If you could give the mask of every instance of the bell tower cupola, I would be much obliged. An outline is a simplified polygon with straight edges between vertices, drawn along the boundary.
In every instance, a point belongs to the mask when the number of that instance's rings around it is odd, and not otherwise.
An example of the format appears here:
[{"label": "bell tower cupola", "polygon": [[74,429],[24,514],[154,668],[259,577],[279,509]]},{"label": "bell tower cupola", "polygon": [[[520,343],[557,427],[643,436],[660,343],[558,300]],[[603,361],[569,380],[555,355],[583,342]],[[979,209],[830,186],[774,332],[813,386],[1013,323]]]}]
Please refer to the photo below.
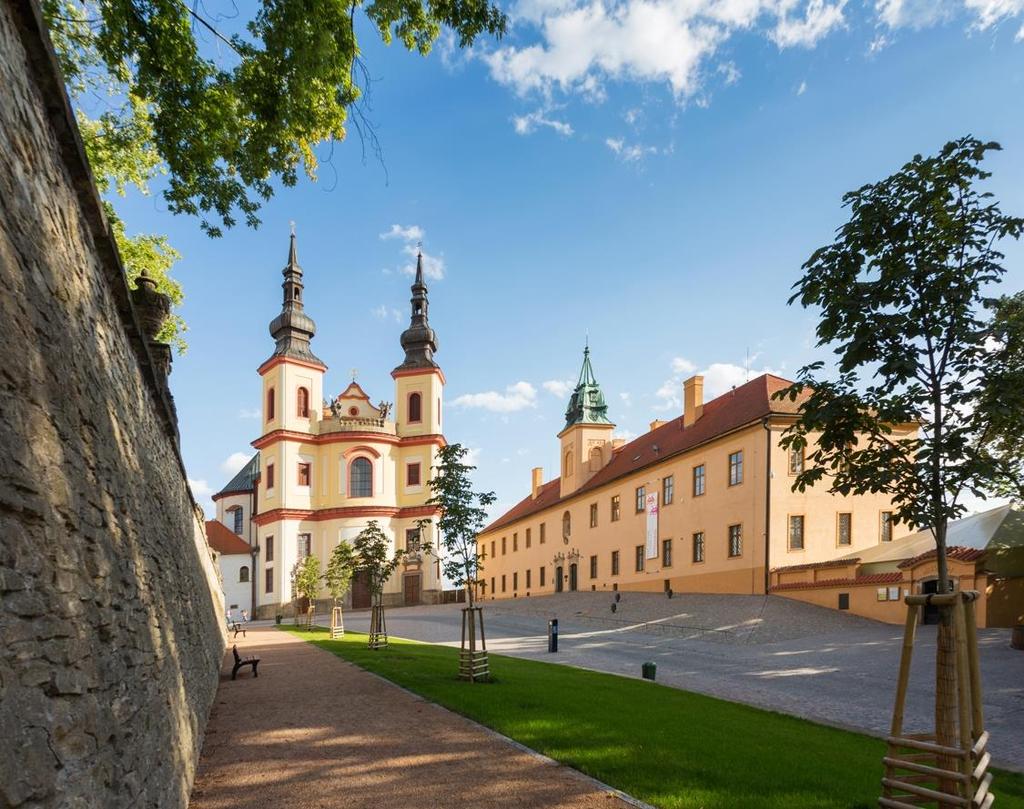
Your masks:
[{"label": "bell tower cupola", "polygon": [[270,323],[269,330],[276,343],[272,358],[283,357],[323,365],[322,361],[312,353],[310,342],[316,331],[315,322],[304,312],[303,293],[303,272],[297,261],[295,229],[291,232],[288,262],[282,273],[284,277],[282,310]]},{"label": "bell tower cupola", "polygon": [[432,356],[437,350],[437,337],[428,320],[428,290],[424,281],[422,252],[418,252],[417,263],[414,283],[411,288],[412,292],[411,305],[411,324],[401,335],[400,342],[405,354],[405,360],[395,370],[425,369],[438,367]]},{"label": "bell tower cupola", "polygon": [[591,366],[589,344],[584,349],[583,362],[577,384],[571,396],[565,415],[566,423],[559,435],[561,450],[560,496],[565,497],[577,490],[610,461],[612,456],[611,438],[614,427],[607,414],[608,406]]}]

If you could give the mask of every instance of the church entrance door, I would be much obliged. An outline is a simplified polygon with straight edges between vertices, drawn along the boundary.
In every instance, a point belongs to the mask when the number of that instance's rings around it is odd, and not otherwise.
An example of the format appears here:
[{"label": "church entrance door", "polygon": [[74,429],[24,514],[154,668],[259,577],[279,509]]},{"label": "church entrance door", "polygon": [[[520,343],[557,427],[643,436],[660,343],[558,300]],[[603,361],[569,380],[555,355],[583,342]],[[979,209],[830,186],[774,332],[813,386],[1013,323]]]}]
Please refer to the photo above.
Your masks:
[{"label": "church entrance door", "polygon": [[421,574],[418,573],[405,576],[403,581],[404,589],[404,604],[408,606],[420,604],[421,596]]},{"label": "church entrance door", "polygon": [[573,592],[577,591],[578,583],[578,565],[574,563],[569,566],[569,591]]},{"label": "church entrance door", "polygon": [[563,578],[564,580],[563,567],[558,565],[555,570],[555,592],[558,593],[563,592]]}]

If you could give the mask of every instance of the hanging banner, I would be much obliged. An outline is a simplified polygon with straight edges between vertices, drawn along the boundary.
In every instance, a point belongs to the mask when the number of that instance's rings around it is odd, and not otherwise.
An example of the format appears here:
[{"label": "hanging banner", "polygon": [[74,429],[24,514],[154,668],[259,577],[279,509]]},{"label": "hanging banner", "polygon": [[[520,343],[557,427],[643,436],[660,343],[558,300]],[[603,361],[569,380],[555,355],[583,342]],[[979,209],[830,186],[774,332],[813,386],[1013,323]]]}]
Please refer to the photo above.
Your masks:
[{"label": "hanging banner", "polygon": [[646,495],[645,499],[646,521],[646,559],[658,558],[659,554],[658,525],[658,516],[659,510],[658,501],[659,499],[657,491]]}]

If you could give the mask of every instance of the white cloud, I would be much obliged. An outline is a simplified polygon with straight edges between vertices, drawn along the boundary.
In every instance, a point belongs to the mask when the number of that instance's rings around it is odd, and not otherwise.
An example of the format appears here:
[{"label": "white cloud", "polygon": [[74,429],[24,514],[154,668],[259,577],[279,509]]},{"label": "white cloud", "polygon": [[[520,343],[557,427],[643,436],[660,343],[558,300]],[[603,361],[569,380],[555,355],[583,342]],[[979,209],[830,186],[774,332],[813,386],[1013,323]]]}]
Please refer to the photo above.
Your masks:
[{"label": "white cloud", "polygon": [[205,479],[197,479],[187,478],[187,482],[193,494],[197,498],[209,498],[214,492]]},{"label": "white cloud", "polygon": [[970,28],[985,30],[1002,21],[1018,17],[1024,14],[1024,0],[876,0],[875,7],[879,20],[891,29],[903,27],[921,29],[947,21],[955,16],[962,8],[971,18]]},{"label": "white cloud", "polygon": [[262,415],[260,410],[257,408],[249,409],[243,408],[238,411],[238,417],[242,419],[259,419]]},{"label": "white cloud", "polygon": [[523,116],[513,116],[513,123],[516,134],[527,135],[534,133],[538,127],[547,127],[566,137],[573,135],[574,131],[569,123],[546,117],[547,113],[542,109],[538,109]]},{"label": "white cloud", "polygon": [[542,387],[547,391],[556,397],[561,398],[566,398],[574,388],[574,383],[570,380],[549,380],[542,383]]},{"label": "white cloud", "polygon": [[658,151],[657,147],[640,144],[629,144],[622,139],[608,138],[605,141],[606,146],[624,162],[636,162],[641,160],[648,155],[656,154]]},{"label": "white cloud", "polygon": [[630,392],[619,392],[620,399],[621,399],[625,406],[630,407],[632,406],[632,400]]},{"label": "white cloud", "polygon": [[673,374],[691,374],[696,370],[697,366],[691,361],[682,357],[674,357],[671,362],[671,366]]},{"label": "white cloud", "polygon": [[892,41],[884,34],[879,34],[873,39],[869,45],[868,51],[869,55],[874,55],[890,45]]},{"label": "white cloud", "polygon": [[1024,42],[1024,24],[1018,31],[1015,36],[1015,42]]},{"label": "white cloud", "polygon": [[378,235],[382,240],[395,239],[414,242],[422,240],[425,236],[424,230],[417,225],[403,226],[394,223],[389,230]]},{"label": "white cloud", "polygon": [[463,463],[470,466],[477,466],[479,463],[480,456],[483,451],[480,447],[468,447],[467,452],[463,459]]},{"label": "white cloud", "polygon": [[229,475],[235,475],[250,459],[253,453],[239,452],[234,452],[221,463],[220,470]]},{"label": "white cloud", "polygon": [[375,317],[381,320],[393,319],[397,324],[403,321],[402,313],[399,309],[382,304],[372,309],[371,312]]},{"label": "white cloud", "polygon": [[682,397],[683,381],[696,373],[703,377],[703,394],[705,402],[717,397],[737,386],[766,373],[778,373],[769,367],[757,369],[751,365],[749,369],[736,364],[719,362],[711,364],[698,371],[694,363],[682,357],[675,357],[671,363],[673,375],[663,383],[655,393],[655,397],[660,401],[654,407],[655,411],[680,410],[682,406]]},{"label": "white cloud", "polygon": [[529,382],[521,381],[508,386],[503,393],[492,391],[478,393],[464,394],[458,397],[452,402],[453,406],[472,408],[478,408],[500,413],[506,413],[513,412],[536,406],[537,390]]},{"label": "white cloud", "polygon": [[622,439],[627,442],[628,442],[637,437],[637,433],[631,430],[623,428],[624,429],[617,429],[613,430],[612,435],[613,439]]},{"label": "white cloud", "polygon": [[642,110],[635,108],[633,108],[626,111],[623,117],[626,123],[632,126],[639,120],[642,115]]},{"label": "white cloud", "polygon": [[707,64],[736,32],[754,28],[781,47],[811,47],[845,22],[843,12],[847,0],[521,0],[513,9],[521,44],[504,45],[483,56],[493,78],[524,96],[535,92],[548,99],[556,92],[573,93],[600,99],[609,80],[667,84],[681,102],[699,96],[708,79],[717,75],[728,85],[738,80],[741,71],[730,61],[713,68]]},{"label": "white cloud", "polygon": [[806,81],[801,81],[801,82],[796,91],[796,95],[799,96],[803,95],[807,89],[807,85]]}]

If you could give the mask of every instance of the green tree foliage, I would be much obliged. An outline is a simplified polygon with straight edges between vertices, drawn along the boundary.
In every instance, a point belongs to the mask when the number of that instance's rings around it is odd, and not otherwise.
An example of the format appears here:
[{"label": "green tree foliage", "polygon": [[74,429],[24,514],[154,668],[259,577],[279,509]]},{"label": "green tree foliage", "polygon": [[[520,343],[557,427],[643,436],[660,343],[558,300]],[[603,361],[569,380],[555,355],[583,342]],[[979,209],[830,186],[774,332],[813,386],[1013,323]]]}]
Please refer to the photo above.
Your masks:
[{"label": "green tree foliage", "polygon": [[[968,137],[946,144],[936,157],[917,156],[890,177],[843,196],[851,215],[833,244],[817,250],[805,264],[791,301],[819,308],[818,345],[830,347],[839,360],[835,379],[823,378],[821,361],[800,370],[797,383],[779,396],[806,396],[800,417],[784,434],[783,447],[804,447],[816,436],[816,444],[793,488],[802,490],[827,478],[830,492],[842,494],[885,493],[893,498],[896,520],[932,529],[938,552],[940,587],[947,588],[946,525],[965,513],[964,494],[984,496],[1019,483],[1021,436],[1024,432],[1020,382],[1024,373],[1019,295],[996,303],[985,294],[1003,276],[1002,255],[995,246],[1001,238],[1020,238],[1024,220],[1003,214],[991,194],[978,188],[990,174],[979,167],[986,155],[1000,146]],[[918,424],[917,436],[900,437],[893,426]],[[996,319],[986,319],[986,307],[995,308]]]},{"label": "green tree foliage", "polygon": [[391,543],[377,521],[371,520],[363,530],[355,538],[353,544],[358,568],[366,572],[368,579],[368,584],[374,603],[379,605],[385,584],[400,564],[405,554],[404,550],[396,549],[393,555],[389,555]]},{"label": "green tree foliage", "polygon": [[356,554],[352,545],[342,539],[332,552],[323,577],[328,590],[331,594],[335,607],[344,598],[350,588],[351,582],[356,564]]},{"label": "green tree foliage", "polygon": [[[507,24],[505,14],[485,0],[374,0],[368,4],[339,0],[265,0],[246,6],[256,10],[237,33],[225,37],[202,13],[208,8],[179,0],[42,0],[42,8],[78,117],[85,148],[101,192],[124,194],[129,186],[148,194],[150,182],[159,174],[167,175],[163,196],[170,211],[198,216],[205,231],[216,236],[240,217],[256,227],[261,203],[272,196],[276,180],[287,187],[296,184],[300,168],[313,179],[317,171],[316,145],[346,138],[348,115],[361,97],[359,49],[356,32],[361,12],[387,44],[397,37],[407,48],[427,55],[444,25],[456,32],[461,46],[468,46],[481,34],[503,35]],[[113,227],[130,273],[137,277],[144,267],[157,279],[159,288],[180,300],[182,291],[166,272],[178,257],[161,235],[126,236],[123,225]],[[178,318],[167,326],[166,336],[183,348],[182,323]],[[225,17],[238,15],[238,5],[225,6]]]},{"label": "green tree foliage", "polygon": [[321,585],[321,566],[319,558],[311,554],[295,564],[292,574],[292,584],[293,592],[297,597],[309,599],[311,606],[319,593]]},{"label": "green tree foliage", "polygon": [[457,586],[466,586],[469,607],[473,608],[475,587],[483,567],[475,538],[485,526],[487,515],[486,508],[496,501],[494,492],[473,492],[470,474],[476,467],[464,463],[468,450],[460,444],[450,444],[440,449],[434,476],[427,482],[433,496],[426,503],[441,510],[438,522],[440,543],[446,552],[443,564],[445,575]]}]

